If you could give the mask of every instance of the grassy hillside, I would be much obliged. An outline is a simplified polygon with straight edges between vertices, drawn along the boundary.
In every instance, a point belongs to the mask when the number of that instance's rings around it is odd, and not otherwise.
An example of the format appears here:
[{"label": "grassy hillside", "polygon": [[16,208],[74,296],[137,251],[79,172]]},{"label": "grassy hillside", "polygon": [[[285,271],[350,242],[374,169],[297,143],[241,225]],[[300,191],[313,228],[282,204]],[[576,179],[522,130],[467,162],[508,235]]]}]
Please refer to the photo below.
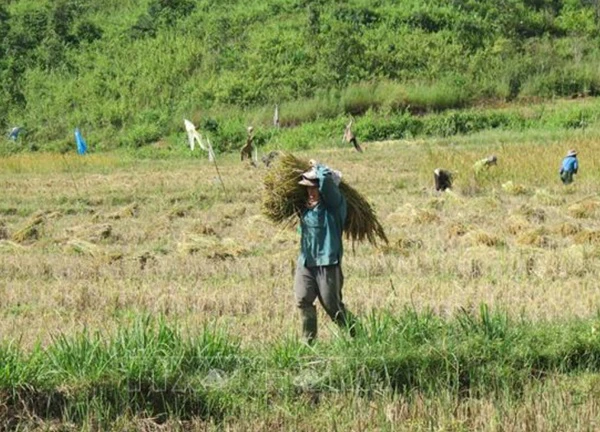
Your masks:
[{"label": "grassy hillside", "polygon": [[[251,123],[267,128],[275,102],[282,105],[282,123],[285,127],[320,119],[339,119],[340,124],[349,115],[362,115],[370,109],[377,115],[408,116],[499,101],[527,101],[560,97],[596,96],[600,88],[598,35],[599,4],[586,0],[427,1],[349,0],[344,2],[291,0],[209,1],[175,0],[106,1],[86,0],[13,0],[0,4],[0,127],[25,126],[24,148],[60,150],[71,147],[73,129],[78,125],[95,150],[124,146],[134,148],[162,140],[172,140],[182,129],[182,118],[187,117],[212,134],[219,149],[238,148],[243,140],[244,126]],[[397,129],[379,133],[384,139],[398,136]]]}]

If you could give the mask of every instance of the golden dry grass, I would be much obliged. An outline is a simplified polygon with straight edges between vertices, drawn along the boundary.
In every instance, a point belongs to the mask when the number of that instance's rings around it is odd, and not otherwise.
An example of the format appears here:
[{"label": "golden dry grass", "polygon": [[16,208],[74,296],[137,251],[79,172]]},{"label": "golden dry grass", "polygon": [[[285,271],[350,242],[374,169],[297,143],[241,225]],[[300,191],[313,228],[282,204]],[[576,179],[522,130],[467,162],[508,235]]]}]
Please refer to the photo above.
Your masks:
[{"label": "golden dry grass", "polygon": [[[213,166],[204,160],[135,161],[107,154],[67,159],[68,168],[60,156],[28,155],[13,157],[0,163],[0,214],[3,236],[0,242],[0,334],[28,343],[48,341],[53,334],[83,329],[111,329],[129,321],[139,313],[163,314],[191,331],[214,321],[247,342],[264,342],[297,333],[299,325],[292,296],[292,278],[299,245],[298,232],[272,225],[260,213],[261,187],[266,168],[240,164],[235,155],[218,158],[227,193],[222,190]],[[408,305],[449,315],[459,308],[477,308],[481,301],[533,319],[595,315],[600,296],[596,287],[600,272],[596,190],[600,176],[600,140],[573,135],[566,142],[496,144],[494,140],[473,146],[470,139],[451,147],[444,142],[370,143],[363,155],[343,148],[298,154],[305,159],[314,158],[342,171],[347,182],[372,202],[391,242],[380,250],[366,244],[346,245],[344,298],[348,307],[360,316],[379,309],[399,310]],[[579,149],[582,168],[573,185],[563,187],[556,174],[561,158],[570,146]],[[438,194],[433,189],[433,168],[448,168],[457,173],[453,192]],[[482,177],[474,178],[470,170],[473,162],[493,152],[500,162]],[[17,235],[39,217],[36,235]],[[501,186],[509,182],[524,186],[527,193],[515,193]],[[322,313],[321,326],[330,325]],[[323,339],[332,333],[323,330]]]}]

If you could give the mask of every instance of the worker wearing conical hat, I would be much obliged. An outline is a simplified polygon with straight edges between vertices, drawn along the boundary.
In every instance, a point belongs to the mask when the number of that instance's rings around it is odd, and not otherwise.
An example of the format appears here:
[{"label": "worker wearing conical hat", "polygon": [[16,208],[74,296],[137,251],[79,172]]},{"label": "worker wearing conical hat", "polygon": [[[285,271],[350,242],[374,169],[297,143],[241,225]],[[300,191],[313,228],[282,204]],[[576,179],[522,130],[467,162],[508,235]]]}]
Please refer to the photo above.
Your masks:
[{"label": "worker wearing conical hat", "polygon": [[577,158],[577,150],[571,149],[562,161],[559,173],[561,180],[565,185],[569,184],[573,182],[573,177],[578,171],[579,166]]}]

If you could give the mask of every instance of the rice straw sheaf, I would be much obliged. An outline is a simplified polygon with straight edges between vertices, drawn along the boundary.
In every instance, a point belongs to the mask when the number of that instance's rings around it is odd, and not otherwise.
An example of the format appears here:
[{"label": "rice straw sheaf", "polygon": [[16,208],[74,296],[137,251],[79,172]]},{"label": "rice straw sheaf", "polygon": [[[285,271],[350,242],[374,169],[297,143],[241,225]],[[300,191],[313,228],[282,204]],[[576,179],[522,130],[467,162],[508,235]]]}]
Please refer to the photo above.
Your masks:
[{"label": "rice straw sheaf", "polygon": [[[305,207],[306,199],[306,191],[304,187],[298,184],[302,173],[310,169],[310,164],[288,153],[283,153],[265,176],[262,205],[262,212],[270,220],[279,224],[289,224],[294,218],[299,216]],[[387,237],[371,205],[359,192],[342,180],[339,187],[347,202],[347,216],[344,228],[344,232],[347,238],[354,242],[368,240],[372,245],[377,245],[378,238],[388,244]]]}]

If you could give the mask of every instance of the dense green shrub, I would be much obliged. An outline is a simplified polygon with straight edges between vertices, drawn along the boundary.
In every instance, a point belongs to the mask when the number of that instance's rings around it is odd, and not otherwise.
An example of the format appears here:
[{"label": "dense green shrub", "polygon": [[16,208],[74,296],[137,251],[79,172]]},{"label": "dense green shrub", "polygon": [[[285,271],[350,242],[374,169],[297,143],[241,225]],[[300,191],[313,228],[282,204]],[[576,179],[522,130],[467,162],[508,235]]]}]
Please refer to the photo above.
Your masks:
[{"label": "dense green shrub", "polygon": [[414,117],[407,113],[401,115],[387,118],[378,118],[372,115],[366,117],[357,123],[356,133],[362,140],[369,141],[374,141],[396,139],[400,139],[409,137],[413,137],[420,134],[423,129],[423,122],[421,119]]},{"label": "dense green shrub", "polygon": [[425,132],[427,135],[444,136],[450,136],[460,134],[466,134],[488,129],[504,128],[519,129],[522,125],[522,120],[515,116],[510,114],[495,112],[490,113],[469,111],[459,112],[455,111],[430,119],[425,126]]}]

